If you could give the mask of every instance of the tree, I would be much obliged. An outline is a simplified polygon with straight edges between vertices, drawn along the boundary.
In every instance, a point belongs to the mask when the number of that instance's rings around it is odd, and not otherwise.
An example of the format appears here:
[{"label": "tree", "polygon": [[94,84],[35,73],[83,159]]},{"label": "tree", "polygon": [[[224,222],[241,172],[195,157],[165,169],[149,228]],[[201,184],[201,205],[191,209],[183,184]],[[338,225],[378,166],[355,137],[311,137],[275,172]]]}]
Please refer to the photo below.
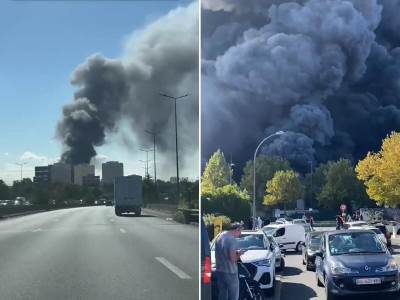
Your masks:
[{"label": "tree", "polygon": [[368,201],[368,197],[362,184],[357,178],[353,167],[351,163],[348,159],[341,159],[336,162],[329,162],[327,166],[325,181],[325,183],[321,191],[317,196],[317,200],[322,207],[334,209],[338,209],[341,204],[345,204],[350,208],[354,202],[359,207]]},{"label": "tree", "polygon": [[321,194],[322,189],[325,184],[327,171],[328,169],[328,164],[320,164],[313,172],[311,176],[311,173],[306,174],[304,180],[305,192],[304,199],[308,204],[311,208],[311,206],[316,206],[317,202],[315,201],[316,197],[320,192]]},{"label": "tree", "polygon": [[9,199],[10,197],[10,189],[8,185],[7,186],[3,180],[0,180],[0,199],[5,200]]},{"label": "tree", "polygon": [[229,165],[226,161],[224,155],[221,150],[218,149],[210,158],[206,165],[206,167],[203,173],[201,185],[202,193],[208,194],[213,192],[217,189],[229,184],[230,183],[230,179],[232,175],[232,171]]},{"label": "tree", "polygon": [[250,216],[250,206],[249,197],[246,192],[241,191],[238,185],[232,184],[217,188],[212,192],[206,195],[202,194],[202,213],[222,214],[226,216],[235,221],[247,220]]},{"label": "tree", "polygon": [[400,205],[400,165],[399,161],[400,157],[400,133],[396,132],[392,132],[388,137],[383,140],[381,150],[377,153],[373,153],[369,152],[366,157],[357,164],[356,169],[358,179],[362,180],[367,188],[367,192],[370,198],[380,205],[387,205],[391,207],[395,207]]},{"label": "tree", "polygon": [[266,193],[264,197],[264,204],[269,205],[277,205],[282,204],[285,210],[289,207],[294,205],[297,200],[302,198],[304,194],[304,188],[299,179],[299,175],[292,170],[286,171],[278,171],[274,174],[273,178],[266,183]]},{"label": "tree", "polygon": [[[267,181],[271,180],[276,172],[282,170],[290,170],[290,165],[288,161],[284,159],[276,157],[270,157],[263,155],[261,155],[256,158],[256,185],[257,189],[256,198],[256,203],[258,206],[261,205],[264,196],[265,190],[265,186]],[[243,175],[241,179],[241,188],[247,191],[251,194],[253,193],[253,161],[248,161],[245,166],[243,170]]]}]

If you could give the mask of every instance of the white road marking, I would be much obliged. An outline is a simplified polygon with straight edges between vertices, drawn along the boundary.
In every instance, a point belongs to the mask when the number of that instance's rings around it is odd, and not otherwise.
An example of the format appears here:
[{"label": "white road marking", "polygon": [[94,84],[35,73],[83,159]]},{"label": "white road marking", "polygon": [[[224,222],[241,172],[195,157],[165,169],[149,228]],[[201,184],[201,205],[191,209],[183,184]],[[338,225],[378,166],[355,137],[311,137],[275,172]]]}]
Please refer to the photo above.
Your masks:
[{"label": "white road marking", "polygon": [[172,272],[180,278],[183,279],[190,279],[192,278],[188,275],[186,273],[163,257],[155,257],[156,261],[157,260]]},{"label": "white road marking", "polygon": [[110,219],[110,222],[115,222],[115,220],[114,219]]},{"label": "white road marking", "polygon": [[120,228],[120,232],[122,233],[126,233],[126,230],[122,228]]},{"label": "white road marking", "polygon": [[38,229],[35,229],[31,232],[38,232],[43,230],[40,228],[36,228]]}]

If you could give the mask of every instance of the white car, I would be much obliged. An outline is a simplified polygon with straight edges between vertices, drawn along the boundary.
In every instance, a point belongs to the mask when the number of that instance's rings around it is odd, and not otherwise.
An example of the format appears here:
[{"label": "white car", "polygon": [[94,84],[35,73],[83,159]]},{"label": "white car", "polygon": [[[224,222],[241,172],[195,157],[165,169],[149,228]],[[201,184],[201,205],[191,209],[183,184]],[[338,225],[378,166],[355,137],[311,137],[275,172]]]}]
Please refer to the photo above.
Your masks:
[{"label": "white car", "polygon": [[368,226],[369,224],[367,222],[363,221],[350,221],[352,222],[347,222],[343,224],[343,226],[345,229],[349,229],[353,227],[355,227]]},{"label": "white car", "polygon": [[303,225],[307,225],[308,224],[306,220],[304,219],[293,219],[292,223],[295,224]]},{"label": "white car", "polygon": [[[276,263],[275,252],[271,250],[271,245],[266,235],[261,231],[243,230],[240,237],[236,238],[238,249],[245,250],[247,251],[241,256],[241,260],[248,270],[255,281],[260,282],[260,288],[264,290],[265,293],[272,294],[275,288],[275,272],[276,274],[275,265]],[[213,241],[211,245],[211,254],[212,270],[215,271],[215,241],[219,238],[219,234]]]},{"label": "white car", "polygon": [[281,244],[283,250],[295,250],[300,253],[305,242],[305,230],[303,226],[298,224],[269,224],[261,229],[268,235],[272,235],[280,246]]},{"label": "white car", "polygon": [[275,266],[277,271],[282,271],[285,265],[284,256],[285,258],[284,250],[281,250],[280,246],[279,245],[273,237],[272,235],[266,235],[269,241],[270,245],[272,245],[271,250],[273,250],[275,253]]},{"label": "white car", "polygon": [[350,230],[358,230],[362,229],[369,230],[373,231],[378,237],[383,244],[386,245],[387,243],[385,235],[383,234],[381,230],[373,226],[353,226],[348,229]]}]

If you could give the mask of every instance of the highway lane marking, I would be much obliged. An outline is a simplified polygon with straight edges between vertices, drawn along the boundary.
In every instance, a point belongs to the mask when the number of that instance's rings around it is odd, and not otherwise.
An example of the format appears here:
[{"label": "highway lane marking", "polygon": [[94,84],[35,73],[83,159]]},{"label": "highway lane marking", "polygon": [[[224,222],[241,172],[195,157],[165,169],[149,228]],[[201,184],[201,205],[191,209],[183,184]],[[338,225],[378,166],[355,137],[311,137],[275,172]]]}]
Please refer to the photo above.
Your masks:
[{"label": "highway lane marking", "polygon": [[38,232],[43,230],[40,228],[36,228],[38,229],[35,229],[31,232]]},{"label": "highway lane marking", "polygon": [[115,220],[114,219],[110,219],[110,222],[115,222]]},{"label": "highway lane marking", "polygon": [[155,257],[155,259],[165,266],[167,268],[181,279],[190,279],[192,278],[188,275],[186,273],[176,266],[163,257]]},{"label": "highway lane marking", "polygon": [[122,228],[120,228],[120,232],[122,233],[126,233],[126,230]]}]

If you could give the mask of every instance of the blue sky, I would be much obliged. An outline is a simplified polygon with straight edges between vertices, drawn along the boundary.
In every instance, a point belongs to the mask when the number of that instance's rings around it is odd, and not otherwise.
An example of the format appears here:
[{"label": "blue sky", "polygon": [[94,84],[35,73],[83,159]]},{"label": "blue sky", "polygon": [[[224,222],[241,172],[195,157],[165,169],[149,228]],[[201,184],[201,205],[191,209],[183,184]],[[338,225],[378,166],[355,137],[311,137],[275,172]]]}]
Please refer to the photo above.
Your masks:
[{"label": "blue sky", "polygon": [[[61,150],[60,143],[54,139],[55,129],[63,105],[71,101],[74,89],[69,83],[70,75],[77,66],[93,53],[101,53],[107,57],[118,57],[122,52],[124,42],[133,31],[141,28],[179,5],[185,5],[192,1],[35,1],[17,1],[1,0],[0,5],[0,101],[1,105],[0,116],[1,133],[0,144],[0,178],[9,183],[19,178],[19,168],[14,162],[26,161],[24,176],[32,176],[34,165],[45,164],[59,157]],[[108,145],[97,152],[109,157],[116,154],[120,149],[116,146]]]}]

